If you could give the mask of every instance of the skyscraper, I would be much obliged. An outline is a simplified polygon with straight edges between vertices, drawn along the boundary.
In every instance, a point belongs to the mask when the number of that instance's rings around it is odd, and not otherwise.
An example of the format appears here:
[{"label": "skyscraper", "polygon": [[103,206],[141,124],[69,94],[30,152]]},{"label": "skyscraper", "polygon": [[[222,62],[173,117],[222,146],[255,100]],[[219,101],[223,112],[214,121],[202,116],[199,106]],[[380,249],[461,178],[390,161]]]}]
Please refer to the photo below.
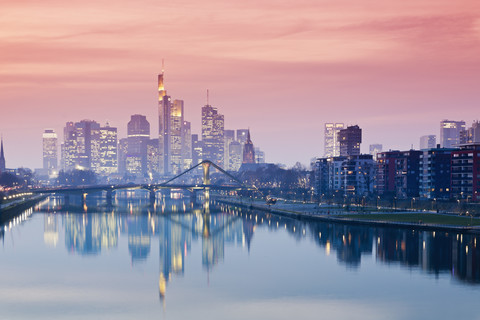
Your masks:
[{"label": "skyscraper", "polygon": [[150,139],[150,124],[144,115],[140,115],[136,114],[131,116],[131,120],[128,122],[127,129],[127,135],[128,143],[126,159],[126,169],[129,173],[138,175],[147,173],[147,144]]},{"label": "skyscraper", "polygon": [[0,174],[4,173],[6,170],[6,163],[4,153],[3,140],[3,136],[1,140],[0,153]]},{"label": "skyscraper", "polygon": [[248,131],[247,137],[247,141],[244,146],[243,153],[243,163],[255,163],[255,155],[254,146],[250,136],[250,131]]},{"label": "skyscraper", "polygon": [[369,147],[369,154],[373,156],[373,160],[376,160],[377,158],[377,154],[380,152],[382,152],[383,146],[382,144],[371,144]]},{"label": "skyscraper", "polygon": [[338,138],[340,142],[340,156],[349,156],[360,155],[360,145],[362,141],[362,129],[360,129],[358,125],[353,126],[349,126],[345,129],[340,130],[338,134]]},{"label": "skyscraper", "polygon": [[62,157],[63,158],[62,162],[64,166],[63,170],[68,170],[79,169],[88,170],[93,168],[92,163],[97,155],[98,150],[98,146],[97,142],[99,138],[99,132],[100,126],[97,122],[90,120],[84,120],[75,123],[71,122],[67,122],[64,131],[64,145]]},{"label": "skyscraper", "polygon": [[471,124],[473,125],[467,129],[460,132],[460,144],[480,143],[480,123],[479,121],[475,121]]},{"label": "skyscraper", "polygon": [[56,170],[58,166],[57,139],[57,135],[53,129],[46,129],[43,134],[43,169],[46,170],[49,174]]},{"label": "skyscraper", "polygon": [[340,142],[338,136],[340,130],[344,129],[344,123],[325,123],[324,134],[324,157],[331,157],[340,155]]},{"label": "skyscraper", "polygon": [[235,141],[235,131],[233,130],[224,130],[224,153],[225,151],[224,159],[224,163],[225,163],[223,168],[226,170],[230,170],[230,166],[229,168],[230,163],[229,156],[230,156],[229,147],[231,142]]},{"label": "skyscraper", "polygon": [[158,101],[159,115],[159,159],[160,161],[159,166],[160,174],[168,174],[169,153],[170,139],[170,134],[169,136],[170,128],[171,98],[167,95],[164,84],[164,71],[162,65],[162,73],[158,75],[158,95],[159,103]]},{"label": "skyscraper", "polygon": [[451,148],[460,143],[460,137],[461,131],[466,130],[465,121],[442,120],[440,123],[440,141],[441,147],[446,148]]},{"label": "skyscraper", "polygon": [[203,153],[203,160],[209,160],[222,167],[224,166],[224,116],[219,113],[217,109],[207,104],[202,109],[202,131]]},{"label": "skyscraper", "polygon": [[431,149],[436,147],[436,136],[434,135],[425,135],[420,137],[420,149]]},{"label": "skyscraper", "polygon": [[243,156],[243,146],[240,142],[236,141],[232,141],[229,146],[229,163],[228,170],[234,171],[238,171],[240,168],[242,164]]},{"label": "skyscraper", "polygon": [[96,155],[94,157],[94,161],[92,165],[95,172],[105,175],[116,173],[118,170],[118,147],[117,128],[111,127],[108,123],[103,127],[99,128],[98,142],[96,143],[97,149]]},{"label": "skyscraper", "polygon": [[189,169],[192,165],[193,158],[192,155],[192,143],[191,124],[188,120],[183,122],[182,133],[182,150],[183,166],[183,170]]},{"label": "skyscraper", "polygon": [[199,164],[202,160],[203,162],[203,143],[202,141],[198,139],[198,134],[193,134],[191,135],[192,143],[192,164],[193,166]]},{"label": "skyscraper", "polygon": [[247,142],[248,131],[250,130],[246,129],[237,129],[236,132],[236,140],[243,145]]},{"label": "skyscraper", "polygon": [[167,172],[175,175],[180,173],[184,167],[183,164],[182,154],[183,148],[183,129],[182,129],[184,122],[184,104],[183,100],[174,100],[171,106],[169,117],[170,119],[170,129],[167,137],[169,137],[170,143],[168,150],[169,151],[166,155],[168,160],[167,161],[167,165],[168,167]]}]

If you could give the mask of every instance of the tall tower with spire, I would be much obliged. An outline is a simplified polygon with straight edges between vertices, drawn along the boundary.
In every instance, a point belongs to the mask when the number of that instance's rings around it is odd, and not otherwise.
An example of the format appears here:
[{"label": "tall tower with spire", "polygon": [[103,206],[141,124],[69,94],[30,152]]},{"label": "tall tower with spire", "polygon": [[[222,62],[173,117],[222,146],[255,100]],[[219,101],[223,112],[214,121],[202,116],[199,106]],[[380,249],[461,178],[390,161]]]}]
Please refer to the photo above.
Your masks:
[{"label": "tall tower with spire", "polygon": [[6,165],[4,153],[3,138],[2,136],[1,140],[0,153],[0,174],[5,172],[6,170]]},{"label": "tall tower with spire", "polygon": [[251,141],[250,132],[248,129],[247,140],[244,146],[243,155],[243,163],[255,163],[255,154],[253,142]]},{"label": "tall tower with spire", "polygon": [[160,174],[168,174],[169,162],[169,156],[170,134],[169,136],[170,129],[170,125],[169,116],[171,112],[171,98],[167,94],[164,84],[164,63],[162,58],[162,73],[158,75],[158,100],[159,122],[159,167]]}]

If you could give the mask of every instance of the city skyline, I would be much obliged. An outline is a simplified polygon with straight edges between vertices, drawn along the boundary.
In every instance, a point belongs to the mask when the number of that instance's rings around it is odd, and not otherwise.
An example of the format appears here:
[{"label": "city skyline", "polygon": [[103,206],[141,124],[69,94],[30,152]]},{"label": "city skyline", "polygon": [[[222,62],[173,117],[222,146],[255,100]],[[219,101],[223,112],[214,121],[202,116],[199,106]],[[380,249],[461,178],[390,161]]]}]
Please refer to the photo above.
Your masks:
[{"label": "city skyline", "polygon": [[[352,2],[338,3],[304,1],[301,6],[270,2],[237,4],[220,2],[185,3],[185,8],[171,4],[160,7],[149,1],[121,3],[113,12],[108,4],[99,1],[86,7],[84,3],[71,3],[67,6],[53,0],[40,5],[21,2],[3,3],[2,8],[6,15],[1,57],[2,77],[0,130],[3,134],[9,167],[41,168],[41,135],[46,127],[61,133],[63,123],[77,119],[93,119],[119,128],[119,137],[126,136],[124,125],[132,114],[145,114],[152,125],[152,132],[158,132],[155,79],[161,68],[161,60],[165,57],[170,95],[183,99],[193,133],[200,133],[200,109],[205,103],[205,89],[211,90],[211,104],[221,109],[226,118],[225,128],[251,127],[257,144],[263,146],[270,162],[279,162],[291,165],[298,161],[307,164],[312,157],[321,156],[323,151],[323,123],[339,121],[364,128],[362,153],[367,153],[368,144],[380,143],[387,149],[407,149],[423,135],[438,134],[438,124],[442,119],[477,120],[478,96],[476,92],[480,63],[475,53],[480,46],[478,21],[479,3],[464,0],[460,4],[447,1],[423,2],[366,2],[361,5]],[[303,106],[302,112],[292,112],[292,101]],[[282,152],[286,145],[292,152]],[[159,22],[159,11],[165,18]],[[289,87],[286,91],[279,83]],[[21,151],[18,145],[27,146]]]}]

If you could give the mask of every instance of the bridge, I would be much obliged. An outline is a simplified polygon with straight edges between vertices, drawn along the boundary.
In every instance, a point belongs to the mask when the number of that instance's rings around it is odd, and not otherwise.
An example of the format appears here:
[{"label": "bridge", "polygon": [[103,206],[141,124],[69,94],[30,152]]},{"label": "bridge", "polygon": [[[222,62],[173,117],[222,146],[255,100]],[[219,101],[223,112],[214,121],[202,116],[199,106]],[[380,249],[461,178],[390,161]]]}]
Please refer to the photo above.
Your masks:
[{"label": "bridge", "polygon": [[[156,198],[156,192],[163,189],[182,189],[191,191],[204,190],[206,200],[209,200],[209,194],[210,190],[232,191],[259,191],[255,186],[247,186],[237,178],[226,171],[216,164],[209,160],[205,160],[168,180],[159,184],[137,184],[101,185],[69,186],[62,187],[46,188],[32,189],[31,192],[39,194],[81,194],[84,202],[88,193],[106,192],[107,203],[112,204],[113,192],[117,190],[145,190],[150,192],[150,201],[154,202]],[[202,183],[198,184],[178,183],[180,178],[200,167],[203,169],[203,176]],[[212,184],[210,177],[210,168],[213,167],[227,177],[235,182],[234,184]]]}]

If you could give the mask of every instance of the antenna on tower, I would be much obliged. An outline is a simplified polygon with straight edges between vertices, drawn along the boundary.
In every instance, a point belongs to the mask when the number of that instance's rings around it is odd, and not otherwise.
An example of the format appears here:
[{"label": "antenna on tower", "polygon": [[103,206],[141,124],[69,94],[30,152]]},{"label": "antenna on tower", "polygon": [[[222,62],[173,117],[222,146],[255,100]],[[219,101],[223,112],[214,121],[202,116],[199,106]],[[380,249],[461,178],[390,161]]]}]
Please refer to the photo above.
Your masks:
[{"label": "antenna on tower", "polygon": [[207,89],[207,105],[209,105],[209,89]]},{"label": "antenna on tower", "polygon": [[164,60],[162,57],[162,75],[164,72]]}]

